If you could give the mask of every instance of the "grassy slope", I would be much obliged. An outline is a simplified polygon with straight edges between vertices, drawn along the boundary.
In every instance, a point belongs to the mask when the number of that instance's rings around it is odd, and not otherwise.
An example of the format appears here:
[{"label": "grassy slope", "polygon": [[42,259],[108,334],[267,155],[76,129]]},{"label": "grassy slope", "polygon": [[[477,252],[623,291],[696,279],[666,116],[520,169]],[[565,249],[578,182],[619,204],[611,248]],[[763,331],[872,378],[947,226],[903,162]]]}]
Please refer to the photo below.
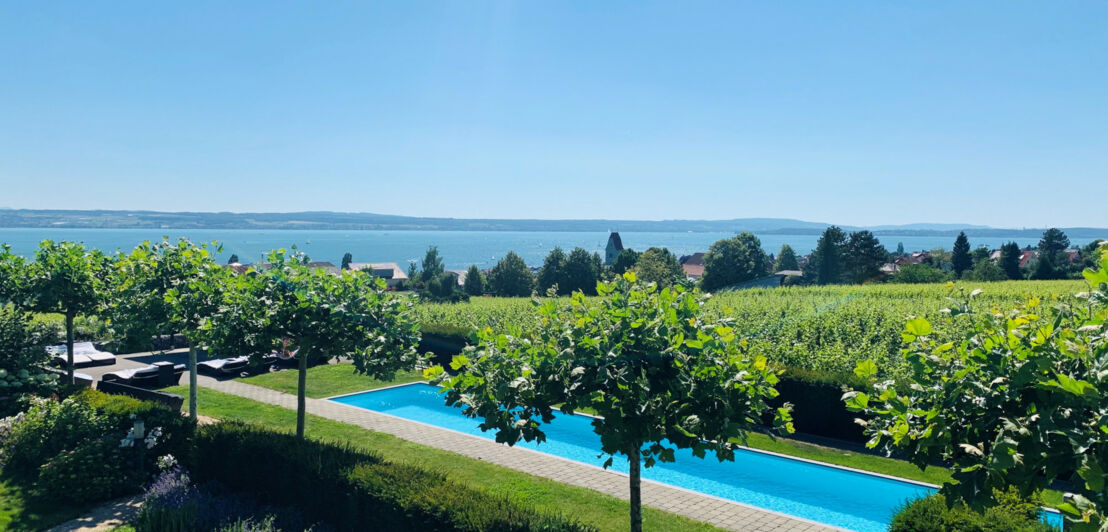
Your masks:
[{"label": "grassy slope", "polygon": [[[400,373],[391,381],[380,381],[366,376],[355,374],[352,364],[332,364],[309,368],[306,389],[306,396],[314,398],[322,398],[378,388],[387,385],[399,384],[422,380],[422,373],[418,371]],[[243,382],[296,395],[298,372],[294,370],[283,370],[239,379]]]},{"label": "grassy slope", "polygon": [[[484,488],[523,503],[530,504],[543,511],[567,514],[605,530],[622,532],[628,528],[628,502],[583,488],[571,486],[433,448],[409,442],[393,436],[310,415],[307,420],[307,434],[322,440],[347,443],[376,452],[391,461],[411,464],[445,473],[455,480]],[[199,392],[200,414],[222,419],[250,422],[278,429],[292,431],[296,425],[294,411],[202,388]],[[650,508],[644,508],[644,529],[656,531],[685,530],[718,530],[708,525]],[[171,393],[187,394],[187,386],[167,389]]]}]

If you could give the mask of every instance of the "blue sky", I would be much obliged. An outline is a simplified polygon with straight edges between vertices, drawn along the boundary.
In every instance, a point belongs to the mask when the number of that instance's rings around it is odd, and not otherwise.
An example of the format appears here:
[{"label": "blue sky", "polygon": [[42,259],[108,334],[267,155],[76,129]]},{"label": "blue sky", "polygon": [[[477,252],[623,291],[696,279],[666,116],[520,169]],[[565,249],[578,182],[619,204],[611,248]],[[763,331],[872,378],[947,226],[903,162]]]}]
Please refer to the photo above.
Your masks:
[{"label": "blue sky", "polygon": [[431,216],[637,219],[783,217],[856,225],[932,222],[978,223],[1004,227],[1108,225],[1103,203],[1108,185],[1108,1],[1002,2],[371,2],[5,3],[0,8],[0,207],[247,211],[333,210]]}]

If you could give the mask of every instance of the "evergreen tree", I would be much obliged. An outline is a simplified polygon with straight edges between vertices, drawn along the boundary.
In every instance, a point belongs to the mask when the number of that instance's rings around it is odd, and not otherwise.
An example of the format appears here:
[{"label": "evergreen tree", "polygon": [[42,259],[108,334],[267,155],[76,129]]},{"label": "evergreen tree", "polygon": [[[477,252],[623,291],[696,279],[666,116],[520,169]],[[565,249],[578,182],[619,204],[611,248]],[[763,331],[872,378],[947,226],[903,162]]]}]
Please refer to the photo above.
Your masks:
[{"label": "evergreen tree", "polygon": [[783,244],[780,250],[774,266],[774,271],[799,270],[798,260],[795,252],[791,246],[787,244]]},{"label": "evergreen tree", "polygon": [[237,254],[233,254],[229,257],[227,265],[228,264],[235,264],[240,262]]},{"label": "evergreen tree", "polygon": [[1001,246],[1000,265],[1001,270],[1004,272],[1008,279],[1014,280],[1023,279],[1023,275],[1020,269],[1020,260],[1022,252],[1019,246],[1016,242],[1009,242]]},{"label": "evergreen tree", "polygon": [[1052,228],[1044,232],[1038,246],[1039,253],[1036,265],[1031,277],[1033,279],[1061,279],[1067,277],[1071,266],[1065,252],[1071,243],[1068,238],[1060,229]]},{"label": "evergreen tree", "polygon": [[857,283],[863,283],[877,278],[880,274],[882,265],[887,261],[888,253],[875,236],[869,231],[864,230],[851,233],[846,248],[846,263],[848,267],[848,275],[851,281]]},{"label": "evergreen tree", "polygon": [[896,250],[896,255],[900,256],[904,256],[906,254],[903,242],[898,242]]},{"label": "evergreen tree", "polygon": [[971,255],[974,265],[983,261],[989,260],[990,255],[990,251],[988,247],[984,246],[980,246],[975,248]]},{"label": "evergreen tree", "polygon": [[471,296],[482,296],[485,292],[485,281],[484,276],[480,269],[475,265],[471,265],[468,269],[464,283],[464,291]]},{"label": "evergreen tree", "polygon": [[509,252],[490,272],[488,279],[490,290],[493,294],[503,297],[525,297],[531,295],[534,283],[533,276],[522,259],[513,252]]},{"label": "evergreen tree", "polygon": [[423,283],[427,283],[436,278],[442,275],[445,270],[442,260],[438,253],[437,246],[429,246],[421,265],[420,280]]},{"label": "evergreen tree", "polygon": [[407,273],[409,288],[416,288],[420,284],[419,279],[420,277],[418,267],[414,261],[409,263],[409,267]]},{"label": "evergreen tree", "polygon": [[552,287],[557,286],[560,294],[569,293],[564,291],[566,282],[565,277],[566,255],[560,247],[554,247],[545,259],[543,265],[540,269],[536,278],[538,292],[543,295]]},{"label": "evergreen tree", "polygon": [[340,269],[344,270],[348,269],[350,264],[352,261],[352,253],[348,252],[344,254],[342,259]]},{"label": "evergreen tree", "polygon": [[964,232],[960,232],[955,241],[951,257],[951,264],[956,277],[961,278],[964,272],[972,267],[973,261],[970,255],[970,245]]},{"label": "evergreen tree", "polygon": [[668,287],[684,279],[684,272],[675,255],[665,248],[652,247],[642,253],[634,270],[639,280],[643,282],[654,282],[660,287]]},{"label": "evergreen tree", "polygon": [[627,271],[633,269],[640,257],[640,254],[632,249],[627,248],[619,252],[619,253],[611,266],[611,271],[618,275],[621,275]]},{"label": "evergreen tree", "polygon": [[704,257],[704,273],[701,279],[702,290],[711,291],[764,276],[768,261],[759,239],[748,231],[731,238],[715,242]]},{"label": "evergreen tree", "polygon": [[600,271],[592,256],[585,249],[577,247],[571,251],[565,262],[564,273],[564,286],[559,284],[559,293],[569,294],[579,290],[587,295],[596,295],[596,286],[600,275]]},{"label": "evergreen tree", "polygon": [[842,282],[845,268],[844,259],[844,253],[846,248],[847,236],[838,226],[830,226],[824,232],[819,239],[805,270],[805,277],[809,278],[816,284],[824,285]]}]

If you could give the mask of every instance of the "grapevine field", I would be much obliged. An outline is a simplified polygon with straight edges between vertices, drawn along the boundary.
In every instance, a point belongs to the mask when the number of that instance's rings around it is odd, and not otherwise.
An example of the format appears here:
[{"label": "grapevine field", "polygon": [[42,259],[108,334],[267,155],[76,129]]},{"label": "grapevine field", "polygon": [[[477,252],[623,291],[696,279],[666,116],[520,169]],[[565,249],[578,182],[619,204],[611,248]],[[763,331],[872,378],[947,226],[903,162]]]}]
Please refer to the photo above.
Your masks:
[{"label": "grapevine field", "polygon": [[[859,360],[874,360],[885,374],[891,377],[899,376],[905,367],[900,355],[901,332],[907,317],[925,317],[935,324],[940,336],[954,334],[961,325],[945,322],[941,310],[953,304],[949,298],[959,298],[959,288],[967,292],[979,288],[983,291],[974,301],[979,310],[1005,309],[1032,298],[1038,298],[1045,304],[1073,299],[1072,294],[1088,289],[1084,281],[1006,281],[1002,282],[959,282],[954,289],[945,284],[914,285],[894,284],[757,289],[720,293],[711,297],[709,309],[735,319],[734,325],[741,335],[750,341],[753,349],[782,366],[826,374],[849,374]],[[418,304],[415,309],[420,323],[430,325],[476,328],[485,326],[507,333],[525,331],[536,325],[536,311],[529,298],[473,298],[468,304]]]}]

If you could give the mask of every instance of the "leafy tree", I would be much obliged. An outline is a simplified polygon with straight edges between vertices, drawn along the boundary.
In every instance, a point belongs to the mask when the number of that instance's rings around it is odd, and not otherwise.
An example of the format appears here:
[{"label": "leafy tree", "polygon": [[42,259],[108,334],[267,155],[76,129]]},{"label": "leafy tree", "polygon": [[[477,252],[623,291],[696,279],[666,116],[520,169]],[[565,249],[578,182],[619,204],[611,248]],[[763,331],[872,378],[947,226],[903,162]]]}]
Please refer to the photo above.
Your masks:
[{"label": "leafy tree", "polygon": [[572,250],[566,260],[564,268],[564,284],[559,284],[559,292],[566,294],[578,291],[583,292],[587,295],[596,295],[596,284],[600,279],[602,264],[599,260],[594,261],[592,256],[584,249],[579,247]]},{"label": "leafy tree", "polygon": [[1000,266],[1008,278],[1014,280],[1023,279],[1023,275],[1020,269],[1020,261],[1022,252],[1019,246],[1016,242],[1009,242],[1001,246]]},{"label": "leafy tree", "polygon": [[964,279],[975,281],[988,282],[1006,280],[1007,276],[1003,270],[995,263],[986,259],[975,264],[973,268],[965,273]]},{"label": "leafy tree", "polygon": [[964,232],[960,232],[955,241],[951,257],[951,264],[956,277],[961,278],[964,272],[972,267],[973,260],[970,254],[970,245]]},{"label": "leafy tree", "polygon": [[485,282],[484,275],[476,265],[472,265],[468,268],[464,284],[464,292],[471,296],[482,296],[485,292]]},{"label": "leafy tree", "polygon": [[634,268],[641,255],[629,247],[619,252],[612,264],[611,269],[613,273],[620,275]]},{"label": "leafy tree", "polygon": [[660,287],[666,287],[671,286],[681,281],[685,278],[684,272],[675,255],[666,248],[652,247],[641,254],[633,271],[641,282],[654,282]]},{"label": "leafy tree", "polygon": [[228,265],[233,264],[239,263],[240,261],[238,255],[233,253],[229,258],[227,263]]},{"label": "leafy tree", "polygon": [[853,283],[861,283],[873,280],[879,277],[881,272],[881,266],[888,260],[888,252],[871,232],[863,230],[851,233],[846,246],[846,262],[850,279]]},{"label": "leafy tree", "polygon": [[426,284],[424,291],[420,295],[422,300],[433,302],[455,303],[457,302],[468,301],[468,295],[459,288],[457,275],[449,272],[444,272]]},{"label": "leafy tree", "polygon": [[1101,249],[1108,244],[1105,244],[1106,241],[1101,239],[1096,239],[1081,248],[1080,252],[1082,267],[1085,268],[1096,268],[1099,260]]},{"label": "leafy tree", "polygon": [[790,245],[784,243],[780,250],[773,269],[775,272],[782,271],[791,270],[795,271],[800,269],[796,253]]},{"label": "leafy tree", "polygon": [[764,276],[768,261],[759,239],[751,233],[745,232],[731,238],[718,241],[712,244],[704,257],[704,271],[701,281],[701,288],[706,291],[712,291],[732,285]]},{"label": "leafy tree", "polygon": [[907,255],[906,254],[905,249],[903,243],[904,242],[898,242],[897,245],[896,251],[896,255],[901,256]]},{"label": "leafy tree", "polygon": [[891,282],[912,284],[945,282],[949,280],[948,274],[936,268],[926,264],[905,264],[900,267],[898,272],[890,280]]},{"label": "leafy tree", "polygon": [[565,271],[567,258],[565,252],[559,247],[554,247],[546,257],[543,264],[536,277],[537,288],[540,293],[545,293],[552,288],[558,288],[558,293],[566,293],[566,273]]},{"label": "leafy tree", "polygon": [[350,252],[346,252],[342,258],[340,269],[344,270],[349,269],[351,262],[353,262],[352,254]]},{"label": "leafy tree", "polygon": [[216,264],[213,254],[205,244],[195,244],[183,238],[174,242],[167,239],[155,244],[143,242],[128,255],[119,257],[110,277],[111,288],[106,306],[114,327],[125,332],[129,338],[140,338],[148,344],[154,334],[179,332],[189,340],[188,366],[190,387],[189,394],[189,415],[195,419],[197,413],[196,368],[198,347],[206,341],[209,322],[219,310],[222,303],[225,281],[230,271]]},{"label": "leafy tree", "polygon": [[[592,422],[610,466],[619,454],[629,460],[631,531],[641,531],[640,467],[675,460],[674,450],[689,447],[698,458],[713,452],[720,461],[734,458],[733,438],[742,438],[768,408],[767,399],[776,397],[777,374],[762,356],[752,356],[726,320],[714,317],[703,309],[705,298],[679,286],[657,290],[654,286],[636,282],[635,273],[627,273],[610,283],[600,283],[601,302],[589,304],[582,293],[576,292],[568,303],[550,298],[541,305],[542,329],[525,338],[509,337],[486,328],[478,333],[479,344],[456,356],[450,365],[459,372],[452,376],[438,366],[426,371],[427,376],[445,387],[447,404],[462,408],[465,415],[481,419],[481,430],[496,430],[496,441],[513,445],[521,440],[544,442],[543,425],[555,420],[555,404],[566,414],[587,408],[599,415]],[[788,404],[776,412],[778,425],[791,432]]]},{"label": "leafy tree", "polygon": [[0,246],[0,305],[24,298],[26,277],[26,263],[22,256],[12,253],[9,245],[4,244]]},{"label": "leafy tree", "polygon": [[436,246],[429,246],[421,264],[420,281],[425,284],[438,277],[445,271],[444,265]]},{"label": "leafy tree", "polygon": [[948,312],[953,320],[969,322],[963,339],[944,343],[926,319],[909,319],[903,333],[907,346],[904,352],[911,365],[911,386],[898,386],[892,381],[876,380],[877,366],[871,361],[864,362],[854,371],[872,382],[866,389],[844,395],[848,408],[867,416],[868,447],[903,453],[921,468],[939,461],[952,464],[953,481],[943,486],[942,492],[953,500],[963,500],[978,508],[994,503],[995,492],[1014,485],[1025,496],[1076,472],[1073,501],[1059,507],[1070,518],[1074,530],[1104,530],[1108,498],[1105,472],[1108,468],[1108,405],[1103,390],[1108,389],[1108,372],[1104,371],[1108,341],[1108,256],[1103,256],[1099,271],[1085,270],[1085,276],[1093,287],[1082,304],[1060,304],[1048,310],[1037,298],[1006,313],[988,309],[977,310],[974,304],[975,291]]},{"label": "leafy tree", "polygon": [[830,226],[824,232],[819,239],[805,270],[805,277],[810,278],[813,283],[822,285],[839,283],[843,280],[846,268],[845,257],[847,242],[847,236],[838,226]]},{"label": "leafy tree", "polygon": [[973,262],[975,265],[980,262],[989,260],[991,254],[989,248],[986,246],[979,246],[973,250],[972,254],[971,254]]},{"label": "leafy tree", "polygon": [[1064,251],[1071,245],[1068,238],[1060,229],[1052,228],[1044,232],[1038,246],[1038,258],[1033,272],[1031,276],[1032,279],[1061,279],[1067,277],[1070,264]]},{"label": "leafy tree", "polygon": [[415,288],[419,283],[420,274],[419,273],[418,267],[415,262],[410,262],[407,274],[408,283],[410,288]]},{"label": "leafy tree", "polygon": [[[58,377],[44,369],[51,358],[45,348],[57,340],[58,330],[49,323],[32,321],[28,314],[12,305],[0,305],[0,392],[7,396],[16,394],[49,392],[57,383]],[[0,404],[0,415],[7,415],[11,414],[5,406]]]},{"label": "leafy tree", "polygon": [[288,255],[280,249],[267,255],[271,268],[236,276],[228,286],[229,290],[219,314],[211,323],[213,345],[222,351],[248,354],[255,358],[283,348],[294,350],[298,363],[297,418],[297,435],[303,438],[305,427],[305,392],[308,364],[343,357],[351,358],[355,372],[381,379],[391,379],[397,371],[414,369],[419,360],[416,350],[420,337],[417,323],[411,313],[411,298],[393,297],[386,292],[386,282],[365,272],[343,271],[339,277],[310,267],[308,257],[300,253]]},{"label": "leafy tree", "polygon": [[533,276],[522,259],[513,252],[509,252],[489,273],[488,280],[491,291],[495,295],[503,297],[525,297],[531,295],[534,284]]},{"label": "leafy tree", "polygon": [[97,250],[87,250],[81,243],[65,242],[55,242],[47,240],[41,243],[35,255],[35,261],[26,267],[24,289],[21,298],[28,309],[40,312],[52,312],[64,315],[65,319],[67,358],[67,383],[74,383],[73,372],[74,319],[78,316],[94,313],[102,302],[104,295],[104,275],[110,260]]}]

